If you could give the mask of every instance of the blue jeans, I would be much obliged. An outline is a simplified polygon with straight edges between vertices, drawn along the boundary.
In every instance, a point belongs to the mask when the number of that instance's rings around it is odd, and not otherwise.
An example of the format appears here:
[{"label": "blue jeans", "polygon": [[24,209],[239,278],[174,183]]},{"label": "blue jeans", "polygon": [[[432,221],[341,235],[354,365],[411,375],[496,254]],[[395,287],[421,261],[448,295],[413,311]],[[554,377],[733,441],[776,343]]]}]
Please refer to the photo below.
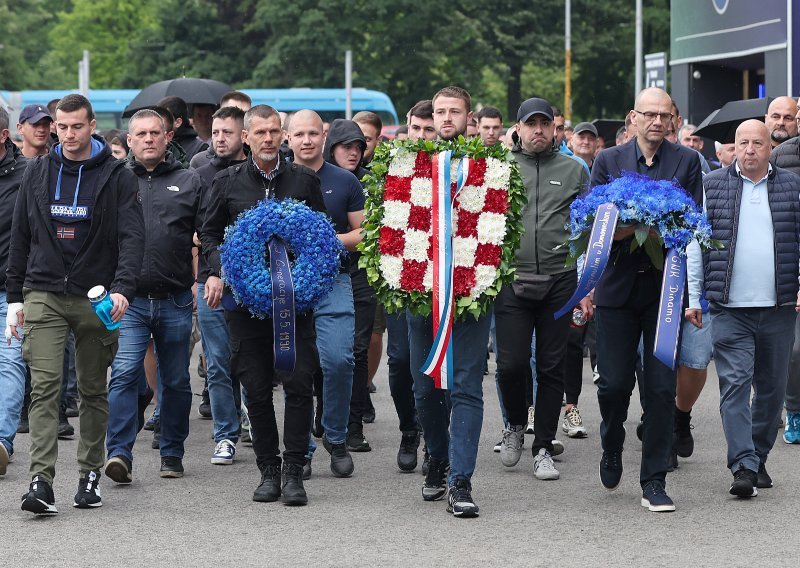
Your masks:
[{"label": "blue jeans", "polygon": [[[5,447],[9,454],[13,454],[13,443],[17,430],[24,396],[26,375],[26,366],[21,353],[21,342],[13,337],[10,345],[5,340],[0,340],[0,441]],[[3,290],[0,294],[0,321],[5,322],[7,313],[6,294]]]},{"label": "blue jeans", "polygon": [[150,336],[154,338],[156,357],[160,374],[159,395],[161,437],[160,456],[184,457],[184,444],[189,432],[189,416],[192,399],[190,384],[188,347],[192,326],[192,292],[188,288],[162,300],[151,300],[141,297],[135,297],[124,317],[120,330],[119,349],[113,362],[109,390],[109,419],[106,445],[109,457],[122,456],[132,460],[132,451],[138,429],[138,395],[143,375],[141,371]]},{"label": "blue jeans", "polygon": [[333,444],[345,443],[350,407],[354,365],[353,351],[355,318],[353,297],[350,276],[347,272],[337,275],[332,292],[314,309],[314,318],[317,335],[316,339],[323,376],[323,406],[322,425],[327,439]]},{"label": "blue jeans", "polygon": [[433,459],[450,461],[449,481],[451,485],[458,479],[470,480],[475,468],[483,416],[483,393],[482,389],[483,373],[491,319],[490,313],[476,320],[469,315],[464,321],[455,323],[452,331],[453,357],[453,387],[451,391],[436,389],[433,380],[421,371],[433,342],[432,319],[407,314],[409,333],[411,371],[414,379],[414,391],[417,410],[428,450]]},{"label": "blue jeans", "polygon": [[239,438],[239,412],[236,404],[230,366],[230,352],[228,327],[224,315],[224,309],[220,306],[214,309],[209,308],[203,296],[205,283],[197,283],[197,313],[202,334],[201,339],[206,361],[209,396],[214,426],[214,441],[218,442],[227,439],[235,443]]}]

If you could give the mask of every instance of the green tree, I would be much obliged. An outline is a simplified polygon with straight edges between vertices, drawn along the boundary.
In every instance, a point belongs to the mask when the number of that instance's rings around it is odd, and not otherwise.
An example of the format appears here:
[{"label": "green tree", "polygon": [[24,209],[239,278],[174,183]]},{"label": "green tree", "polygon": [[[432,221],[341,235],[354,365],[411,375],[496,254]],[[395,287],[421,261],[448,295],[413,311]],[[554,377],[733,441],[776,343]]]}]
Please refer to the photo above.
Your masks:
[{"label": "green tree", "polygon": [[50,11],[50,4],[44,0],[0,0],[0,75],[0,87],[9,90],[19,90],[37,88],[49,88],[52,80],[53,70],[38,63],[51,49],[47,30],[56,20],[55,14]]}]

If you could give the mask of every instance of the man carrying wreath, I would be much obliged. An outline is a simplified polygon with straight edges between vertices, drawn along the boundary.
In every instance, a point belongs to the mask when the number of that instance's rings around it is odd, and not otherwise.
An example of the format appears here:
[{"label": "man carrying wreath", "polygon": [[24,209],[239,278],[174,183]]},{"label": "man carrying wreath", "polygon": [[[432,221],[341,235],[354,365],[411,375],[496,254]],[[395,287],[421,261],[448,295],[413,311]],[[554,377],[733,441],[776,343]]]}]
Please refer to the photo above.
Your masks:
[{"label": "man carrying wreath", "polygon": [[[671,456],[675,405],[676,372],[659,361],[653,354],[659,310],[662,272],[654,266],[641,246],[631,253],[634,227],[616,229],[609,264],[594,290],[599,379],[598,400],[602,418],[601,433],[603,453],[599,468],[600,481],[607,490],[617,489],[622,477],[622,454],[626,433],[624,426],[635,381],[635,364],[640,338],[644,341],[644,373],[639,385],[643,409],[644,426],[640,481],[643,492],[641,504],[654,512],[674,511],[676,507],[665,491],[665,478]],[[641,173],[655,180],[676,180],[699,205],[702,199],[702,175],[697,151],[665,141],[672,119],[672,100],[666,92],[657,88],[649,88],[639,92],[629,116],[637,136],[625,144],[601,151],[593,165],[590,182],[591,187],[605,184],[625,171]]]},{"label": "man carrying wreath", "polygon": [[[308,501],[301,478],[312,420],[313,398],[313,376],[320,364],[315,339],[313,315],[310,311],[297,314],[295,325],[296,364],[293,372],[282,377],[285,401],[283,461],[280,452],[278,431],[273,403],[272,381],[274,376],[273,337],[272,320],[254,318],[244,307],[226,312],[230,334],[231,354],[231,371],[238,376],[248,395],[248,408],[253,436],[253,446],[262,479],[253,496],[253,501],[272,502],[281,499],[286,505],[304,505]],[[205,299],[212,310],[221,302],[222,294],[220,246],[223,240],[226,227],[234,223],[239,215],[265,198],[279,200],[290,198],[303,202],[315,211],[326,212],[320,188],[320,182],[314,172],[300,165],[288,163],[280,159],[279,149],[283,136],[280,119],[276,110],[266,105],[256,105],[245,114],[243,136],[252,151],[251,158],[220,173],[214,180],[201,236],[202,249],[211,269],[205,288]]]}]

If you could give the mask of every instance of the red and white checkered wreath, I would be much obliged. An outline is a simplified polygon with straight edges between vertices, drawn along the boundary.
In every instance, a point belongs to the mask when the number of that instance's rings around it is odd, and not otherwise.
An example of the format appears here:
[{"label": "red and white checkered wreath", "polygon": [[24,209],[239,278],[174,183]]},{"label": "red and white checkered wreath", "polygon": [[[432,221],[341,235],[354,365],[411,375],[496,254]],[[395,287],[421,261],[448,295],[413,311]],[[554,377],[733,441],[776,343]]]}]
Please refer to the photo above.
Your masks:
[{"label": "red and white checkered wreath", "polygon": [[453,286],[456,319],[468,312],[477,315],[486,312],[503,284],[513,280],[512,257],[518,247],[523,228],[521,218],[525,193],[518,167],[507,150],[498,145],[488,148],[477,139],[467,141],[461,138],[453,141],[396,141],[378,146],[367,181],[366,234],[360,248],[362,255],[360,265],[366,268],[369,281],[381,302],[391,311],[408,308],[417,315],[430,315],[433,280],[433,226],[434,159],[439,152],[452,151],[451,174],[451,191],[455,193],[459,162],[467,157],[466,177],[453,202],[451,225],[452,243]]}]

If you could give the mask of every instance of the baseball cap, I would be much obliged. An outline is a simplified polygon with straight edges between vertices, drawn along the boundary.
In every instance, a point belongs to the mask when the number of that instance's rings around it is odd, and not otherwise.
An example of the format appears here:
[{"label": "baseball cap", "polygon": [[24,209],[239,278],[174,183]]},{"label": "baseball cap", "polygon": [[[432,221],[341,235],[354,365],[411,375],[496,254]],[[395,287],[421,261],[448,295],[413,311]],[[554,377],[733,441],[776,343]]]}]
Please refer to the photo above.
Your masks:
[{"label": "baseball cap", "polygon": [[19,118],[19,123],[31,123],[35,124],[45,118],[51,121],[53,120],[45,105],[31,104],[24,107],[20,113]]},{"label": "baseball cap", "polygon": [[529,98],[521,104],[517,113],[517,122],[527,122],[533,115],[540,114],[552,121],[554,118],[552,107],[546,100],[539,98]]},{"label": "baseball cap", "polygon": [[586,122],[581,122],[574,127],[573,134],[578,134],[582,132],[589,132],[598,137],[598,132],[596,128],[592,123]]}]

